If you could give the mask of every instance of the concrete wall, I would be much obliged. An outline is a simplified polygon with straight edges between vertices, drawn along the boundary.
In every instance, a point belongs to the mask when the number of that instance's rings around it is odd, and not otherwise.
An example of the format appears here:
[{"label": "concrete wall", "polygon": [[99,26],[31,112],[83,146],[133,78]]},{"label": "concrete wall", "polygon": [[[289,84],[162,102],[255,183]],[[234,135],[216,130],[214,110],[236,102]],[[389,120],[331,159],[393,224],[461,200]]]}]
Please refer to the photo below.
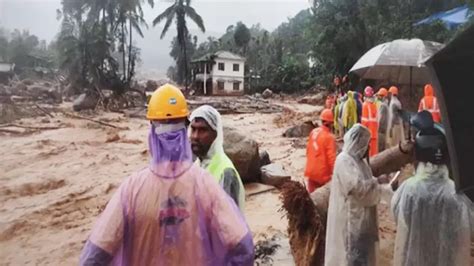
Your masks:
[{"label": "concrete wall", "polygon": [[[213,80],[213,90],[212,88],[213,95],[242,95],[244,92],[244,86],[243,82],[244,82],[243,78],[233,78],[229,80],[226,80],[222,78],[216,79],[215,77]],[[219,80],[224,82],[224,90],[219,90],[218,84]],[[234,90],[234,83],[236,80],[240,81],[239,86],[239,90]]]},{"label": "concrete wall", "polygon": [[[243,61],[224,59],[220,59],[218,58],[214,60],[216,62],[213,66],[212,71],[212,75],[216,77],[220,76],[223,77],[244,77],[244,63]],[[233,64],[239,64],[239,71],[234,71],[233,68]],[[224,71],[218,69],[219,63],[224,63]]]}]

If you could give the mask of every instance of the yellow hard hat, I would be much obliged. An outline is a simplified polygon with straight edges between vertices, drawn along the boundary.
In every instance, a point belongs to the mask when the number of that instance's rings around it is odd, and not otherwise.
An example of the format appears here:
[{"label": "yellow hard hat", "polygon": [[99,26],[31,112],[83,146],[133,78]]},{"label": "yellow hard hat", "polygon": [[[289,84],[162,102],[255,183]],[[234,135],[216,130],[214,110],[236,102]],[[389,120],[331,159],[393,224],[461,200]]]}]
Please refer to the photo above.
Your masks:
[{"label": "yellow hard hat", "polygon": [[165,84],[157,89],[152,95],[149,102],[146,116],[148,120],[163,120],[172,119],[185,118],[189,115],[189,111],[187,105],[186,99],[180,89],[170,84]]}]

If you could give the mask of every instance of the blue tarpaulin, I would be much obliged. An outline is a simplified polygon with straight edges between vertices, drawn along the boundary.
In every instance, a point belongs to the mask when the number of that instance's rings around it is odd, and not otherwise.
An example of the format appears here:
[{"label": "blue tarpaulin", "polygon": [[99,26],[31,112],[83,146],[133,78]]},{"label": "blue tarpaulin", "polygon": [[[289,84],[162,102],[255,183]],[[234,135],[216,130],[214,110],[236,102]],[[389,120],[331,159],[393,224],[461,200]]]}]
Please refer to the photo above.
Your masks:
[{"label": "blue tarpaulin", "polygon": [[445,24],[448,29],[453,29],[467,22],[472,15],[474,15],[473,9],[471,11],[467,5],[465,5],[446,11],[439,12],[432,15],[413,24],[416,26],[426,24],[430,24],[438,20]]}]

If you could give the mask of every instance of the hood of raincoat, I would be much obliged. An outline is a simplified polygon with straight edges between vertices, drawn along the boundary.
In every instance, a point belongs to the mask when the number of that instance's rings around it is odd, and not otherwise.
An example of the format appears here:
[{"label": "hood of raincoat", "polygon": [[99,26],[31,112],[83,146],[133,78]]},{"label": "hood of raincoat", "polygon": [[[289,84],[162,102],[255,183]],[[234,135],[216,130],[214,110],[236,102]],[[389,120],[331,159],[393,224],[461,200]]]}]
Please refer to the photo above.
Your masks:
[{"label": "hood of raincoat", "polygon": [[153,173],[161,177],[170,178],[175,178],[183,174],[192,164],[192,152],[190,143],[188,139],[186,127],[184,122],[174,123],[166,123],[152,122],[151,128],[149,134],[149,151],[151,156],[150,163],[150,168]]},{"label": "hood of raincoat", "polygon": [[363,158],[368,148],[368,145],[370,141],[370,131],[364,126],[358,123],[357,122],[344,136],[344,140],[343,151],[356,158],[361,159]]},{"label": "hood of raincoat", "polygon": [[424,91],[424,95],[427,96],[434,96],[434,91],[432,86],[430,85],[432,84],[427,84],[426,86],[425,84]]},{"label": "hood of raincoat", "polygon": [[197,118],[203,118],[207,123],[217,134],[216,138],[212,144],[208,152],[206,157],[201,161],[201,165],[205,168],[209,164],[211,159],[216,153],[220,153],[224,151],[223,145],[224,143],[223,128],[222,119],[220,113],[216,109],[211,106],[207,105],[203,105],[198,108],[191,113],[190,120],[192,121]]}]

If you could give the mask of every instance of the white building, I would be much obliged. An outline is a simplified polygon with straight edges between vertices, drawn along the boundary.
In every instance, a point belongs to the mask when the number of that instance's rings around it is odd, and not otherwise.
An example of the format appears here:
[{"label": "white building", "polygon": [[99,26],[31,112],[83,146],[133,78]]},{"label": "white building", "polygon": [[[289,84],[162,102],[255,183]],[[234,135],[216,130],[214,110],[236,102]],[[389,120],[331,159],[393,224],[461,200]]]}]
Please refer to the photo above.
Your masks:
[{"label": "white building", "polygon": [[194,87],[199,92],[206,95],[242,95],[244,92],[244,76],[245,58],[236,55],[227,51],[219,51],[215,53],[206,55],[198,59],[192,61],[193,67]]}]

